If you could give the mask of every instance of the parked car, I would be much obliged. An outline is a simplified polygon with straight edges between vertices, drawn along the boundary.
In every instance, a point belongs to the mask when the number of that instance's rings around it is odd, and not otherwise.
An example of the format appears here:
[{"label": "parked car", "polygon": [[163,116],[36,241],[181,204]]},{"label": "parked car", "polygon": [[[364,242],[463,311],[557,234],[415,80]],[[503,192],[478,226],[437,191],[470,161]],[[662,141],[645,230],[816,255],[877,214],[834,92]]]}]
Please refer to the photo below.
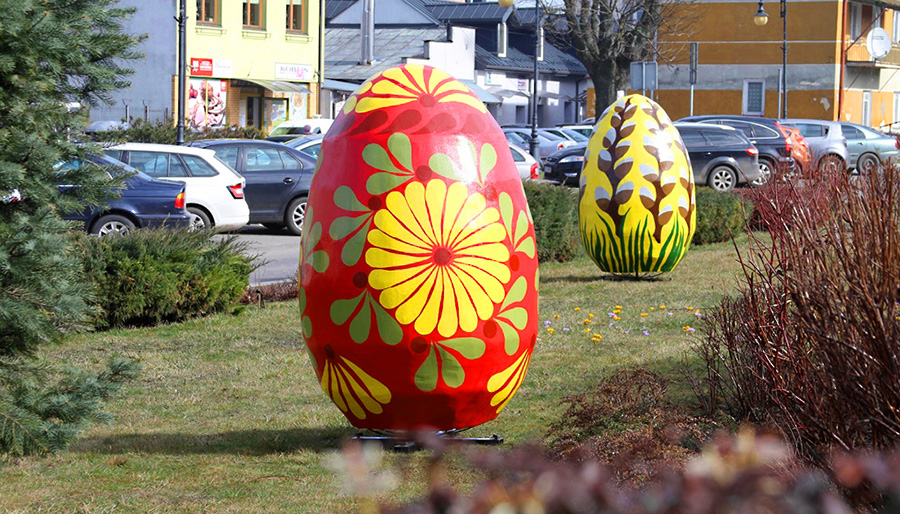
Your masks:
[{"label": "parked car", "polygon": [[568,130],[577,132],[588,138],[591,136],[595,127],[593,124],[577,124],[575,125],[561,125],[560,128]]},{"label": "parked car", "polygon": [[300,136],[310,134],[325,134],[332,124],[334,120],[328,119],[300,119],[298,120],[288,120],[281,123],[272,130],[266,139],[275,142],[285,142]]},{"label": "parked car", "polygon": [[579,185],[580,175],[583,167],[584,155],[587,143],[580,143],[576,145],[568,147],[553,153],[544,160],[544,179],[562,184],[575,186]]},{"label": "parked car", "polygon": [[316,161],[318,157],[324,135],[319,135],[313,135],[301,136],[290,140],[284,143],[285,145],[295,149]]},{"label": "parked car", "polygon": [[577,143],[588,141],[589,137],[578,131],[563,127],[556,127],[554,128],[546,128],[540,129],[546,132],[552,134],[568,139]]},{"label": "parked car", "polygon": [[809,171],[813,168],[811,152],[807,141],[800,132],[799,129],[782,124],[782,128],[787,132],[792,144],[791,156],[794,160],[794,169],[797,171]]},{"label": "parked car", "polygon": [[280,143],[262,140],[237,139],[193,141],[190,146],[212,149],[217,157],[237,171],[246,179],[245,197],[250,210],[249,223],[260,223],[272,230],[279,230],[286,227],[293,235],[300,235],[303,227],[309,190],[316,163],[314,159],[295,149]]},{"label": "parked car", "polygon": [[[570,146],[574,146],[575,142],[546,132],[541,129],[537,129],[537,135],[539,146],[539,154],[542,160],[554,152]],[[531,128],[506,127],[501,129],[506,135],[509,142],[528,151],[530,150],[531,132]]]},{"label": "parked car", "polygon": [[[82,222],[85,231],[100,236],[123,234],[135,228],[166,228],[177,229],[190,227],[192,216],[185,210],[185,184],[157,180],[119,161],[104,155],[90,155],[86,158],[90,163],[102,167],[111,175],[128,174],[120,196],[107,202],[105,206],[88,209],[80,212],[63,214],[63,219]],[[77,193],[77,185],[65,184],[65,170],[76,169],[84,165],[86,161],[75,159],[58,164],[56,168],[60,173],[62,183],[59,187],[64,192]]]},{"label": "parked car", "polygon": [[532,180],[540,178],[540,166],[536,160],[527,151],[509,143],[509,147],[520,177],[523,180]]},{"label": "parked car", "polygon": [[759,165],[761,169],[761,176],[758,182],[764,182],[768,180],[772,173],[777,170],[788,172],[792,171],[795,165],[792,156],[792,144],[788,134],[775,119],[758,117],[733,115],[704,115],[681,118],[678,122],[695,122],[731,126],[744,132],[744,134],[759,151]]},{"label": "parked car", "polygon": [[868,127],[846,122],[840,122],[842,133],[846,140],[848,155],[847,161],[849,169],[864,173],[878,168],[884,162],[897,159],[900,149],[896,137],[883,134]]},{"label": "parked car", "polygon": [[728,126],[699,123],[675,122],[675,126],[680,134],[690,158],[694,179],[697,184],[706,185],[717,191],[725,192],[733,190],[738,184],[754,183],[763,175],[758,161],[759,151],[741,131]]},{"label": "parked car", "polygon": [[250,211],[244,196],[245,179],[215,156],[212,150],[173,145],[138,143],[124,143],[105,148],[104,153],[137,169],[156,179],[184,183],[187,209],[193,216],[192,226],[197,229],[214,227],[220,230],[235,230],[248,224]]},{"label": "parked car", "polygon": [[839,122],[807,119],[785,119],[780,122],[783,126],[796,128],[808,143],[814,168],[826,172],[833,172],[846,169],[848,158],[848,147]]}]

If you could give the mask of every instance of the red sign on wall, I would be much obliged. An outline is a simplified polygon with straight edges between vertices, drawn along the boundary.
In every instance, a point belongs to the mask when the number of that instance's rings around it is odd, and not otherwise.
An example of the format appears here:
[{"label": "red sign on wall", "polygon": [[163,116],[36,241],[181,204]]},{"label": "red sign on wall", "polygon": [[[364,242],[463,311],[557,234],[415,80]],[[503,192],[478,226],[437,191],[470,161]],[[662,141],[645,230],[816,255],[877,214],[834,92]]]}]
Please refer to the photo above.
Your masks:
[{"label": "red sign on wall", "polygon": [[209,58],[191,58],[191,76],[204,76],[211,77],[213,74],[213,60]]}]

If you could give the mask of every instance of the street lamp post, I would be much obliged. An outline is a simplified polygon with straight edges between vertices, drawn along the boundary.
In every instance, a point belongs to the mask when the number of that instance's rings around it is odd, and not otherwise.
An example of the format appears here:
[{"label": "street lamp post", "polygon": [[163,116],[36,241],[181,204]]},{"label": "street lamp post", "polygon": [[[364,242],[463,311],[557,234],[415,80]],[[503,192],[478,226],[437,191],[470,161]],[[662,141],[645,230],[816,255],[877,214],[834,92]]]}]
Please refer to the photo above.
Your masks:
[{"label": "street lamp post", "polygon": [[[782,64],[781,76],[779,85],[781,98],[780,113],[780,118],[787,118],[787,90],[786,86],[787,82],[786,76],[787,60],[787,41],[786,37],[787,29],[787,19],[786,0],[780,0],[780,16],[783,22]],[[759,26],[765,25],[768,20],[768,14],[764,11],[763,1],[759,0],[758,5],[758,10],[754,16],[754,23]]]},{"label": "street lamp post", "polygon": [[184,101],[186,80],[185,76],[186,46],[186,0],[180,0],[179,7],[179,17],[175,18],[178,24],[179,43],[177,60],[178,67],[177,119],[176,132],[176,144],[183,145],[185,141],[184,131],[185,127],[184,121],[185,115],[185,110]]},{"label": "street lamp post", "polygon": [[538,121],[538,88],[539,74],[538,65],[541,40],[541,5],[540,0],[535,0],[535,40],[533,64],[533,78],[532,99],[531,141],[529,147],[531,155],[540,163],[541,162],[537,129]]}]

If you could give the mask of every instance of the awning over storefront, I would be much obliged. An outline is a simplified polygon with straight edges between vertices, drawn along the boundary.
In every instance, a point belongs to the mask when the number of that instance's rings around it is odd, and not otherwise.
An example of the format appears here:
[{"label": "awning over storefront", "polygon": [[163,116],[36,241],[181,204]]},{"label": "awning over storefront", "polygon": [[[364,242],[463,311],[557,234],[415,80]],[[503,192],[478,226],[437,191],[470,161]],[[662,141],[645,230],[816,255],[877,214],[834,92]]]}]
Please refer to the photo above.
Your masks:
[{"label": "awning over storefront", "polygon": [[485,103],[500,103],[503,101],[498,98],[478,85],[475,81],[470,80],[460,79],[460,81],[473,90],[481,101]]},{"label": "awning over storefront", "polygon": [[323,83],[323,88],[329,90],[347,92],[351,93],[355,91],[359,86],[359,84],[331,79],[325,79]]},{"label": "awning over storefront", "polygon": [[308,94],[312,92],[301,83],[282,81],[251,79],[243,79],[243,80],[252,83],[275,92]]},{"label": "awning over storefront", "polygon": [[504,98],[510,98],[515,96],[519,96],[527,98],[531,96],[527,93],[522,91],[505,89],[499,86],[489,87],[488,91],[494,95]]}]

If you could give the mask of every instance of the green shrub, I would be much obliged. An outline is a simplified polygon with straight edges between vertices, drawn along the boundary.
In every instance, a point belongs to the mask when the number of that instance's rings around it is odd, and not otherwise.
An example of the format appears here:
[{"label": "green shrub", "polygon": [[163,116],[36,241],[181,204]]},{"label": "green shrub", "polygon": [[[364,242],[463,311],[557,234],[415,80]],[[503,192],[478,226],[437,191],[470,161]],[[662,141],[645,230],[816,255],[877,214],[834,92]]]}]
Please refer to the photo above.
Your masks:
[{"label": "green shrub", "polygon": [[578,223],[578,190],[554,184],[525,181],[523,185],[534,222],[538,257],[539,262],[557,261],[564,262],[572,259],[581,245]]},{"label": "green shrub", "polygon": [[88,279],[93,284],[97,301],[102,312],[97,323],[98,328],[131,325],[146,325],[180,320],[223,310],[237,302],[248,284],[252,269],[249,258],[242,254],[244,247],[233,238],[211,239],[207,232],[137,230],[124,237],[104,237],[80,236]]},{"label": "green shrub", "polygon": [[742,231],[746,225],[745,218],[745,208],[748,207],[740,197],[734,194],[715,191],[708,187],[697,187],[696,192],[697,226],[692,242],[697,245],[728,241],[733,235]]},{"label": "green shrub", "polygon": [[[135,119],[129,129],[104,132],[94,136],[98,141],[109,142],[134,142],[168,144],[175,144],[177,137],[177,128],[173,119],[146,122],[141,119]],[[186,127],[184,137],[186,142],[204,139],[236,138],[245,139],[261,139],[266,136],[261,130],[252,127],[232,127],[201,131],[190,130]]]}]

